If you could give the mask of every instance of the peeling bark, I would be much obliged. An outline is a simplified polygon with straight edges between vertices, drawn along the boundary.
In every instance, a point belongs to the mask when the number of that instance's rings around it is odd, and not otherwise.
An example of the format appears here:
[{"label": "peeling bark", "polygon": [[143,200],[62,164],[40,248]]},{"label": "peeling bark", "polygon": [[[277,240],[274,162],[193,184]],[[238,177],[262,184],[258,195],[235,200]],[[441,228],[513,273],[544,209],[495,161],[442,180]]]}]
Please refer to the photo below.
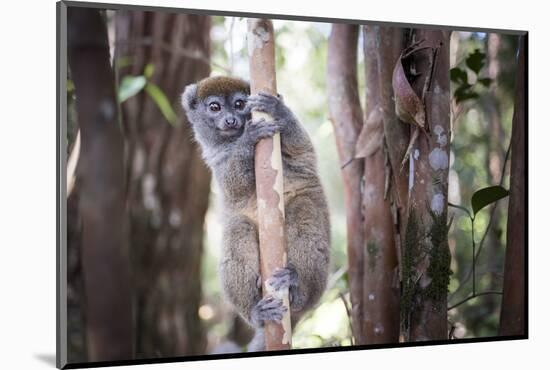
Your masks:
[{"label": "peeling bark", "polygon": [[[412,186],[409,190],[407,225],[403,250],[403,265],[409,267],[407,273],[403,272],[403,291],[408,300],[402,313],[405,339],[413,341],[447,339],[447,312],[446,307],[450,268],[450,255],[447,238],[447,211],[449,156],[450,120],[449,33],[445,31],[418,29],[413,33],[417,41],[425,39],[425,45],[438,49],[432,64],[434,68],[432,76],[430,59],[431,49],[415,53],[410,62],[415,64],[416,70],[422,75],[412,82],[413,88],[419,97],[426,91],[425,97],[427,133],[420,133],[409,161],[414,161],[414,165],[410,165],[409,182]],[[426,79],[431,75],[431,81],[426,86]]]},{"label": "peeling bark", "polygon": [[[409,125],[399,120],[396,113],[392,83],[394,67],[403,49],[404,41],[404,30],[398,28],[373,26],[372,31],[377,52],[377,59],[379,72],[379,102],[383,115],[383,123],[385,139],[385,148],[388,163],[386,167],[389,185],[389,192],[388,196],[391,204],[395,248],[398,260],[400,286],[403,287],[403,249],[405,244],[408,196],[408,171],[401,171],[401,163],[408,145],[410,129]],[[401,294],[399,312],[406,311],[408,297]],[[404,340],[404,336],[400,335],[399,341]]]},{"label": "peeling bark", "polygon": [[[363,36],[365,58],[366,88],[366,109],[365,113],[366,121],[364,131],[370,125],[375,127],[368,132],[376,142],[378,149],[364,158],[364,183],[363,206],[365,247],[363,249],[364,258],[363,295],[362,300],[364,304],[362,330],[366,344],[393,343],[398,342],[399,336],[399,296],[398,263],[394,237],[393,221],[390,200],[385,197],[386,176],[389,176],[390,169],[386,167],[385,159],[387,148],[385,148],[382,115],[377,112],[381,110],[380,101],[380,86],[375,31],[373,26],[365,26]],[[379,117],[379,121],[373,121],[373,117]],[[380,131],[380,135],[374,131]]]},{"label": "peeling bark", "polygon": [[[283,170],[281,152],[280,134],[276,133],[272,138],[262,139],[255,147],[255,168],[256,188],[258,203],[258,217],[260,266],[261,278],[264,283],[263,290],[263,295],[274,295],[283,300],[283,304],[287,309],[281,323],[267,322],[264,327],[265,333],[266,350],[282,350],[291,348],[291,326],[288,288],[285,292],[270,291],[265,283],[277,268],[284,268],[287,263],[287,255],[284,230]],[[273,26],[271,21],[266,19],[249,19],[247,36],[250,67],[251,94],[255,94],[261,91],[276,95],[275,60],[275,50]],[[268,115],[261,112],[252,112],[253,122]]]},{"label": "peeling bark", "polygon": [[392,203],[394,209],[397,231],[401,237],[396,240],[401,244],[404,237],[408,194],[408,187],[407,174],[401,172],[401,162],[405,154],[409,139],[409,126],[400,121],[395,112],[395,104],[393,99],[392,78],[394,67],[403,48],[403,30],[398,28],[373,26],[373,31],[378,52],[377,60],[379,68],[380,104],[383,114],[383,124],[387,151],[391,168],[391,178],[390,176]]},{"label": "peeling bark", "polygon": [[[449,275],[450,256],[447,241],[446,205],[450,130],[448,32],[416,30],[416,40],[424,39],[431,49],[421,48],[431,53],[409,53],[411,60],[404,61],[402,69],[406,74],[413,62],[420,76],[406,83],[410,96],[418,96],[416,115],[401,116],[408,106],[396,106],[393,88],[394,69],[404,48],[404,30],[374,26],[368,28],[365,35],[367,79],[367,113],[364,127],[361,118],[361,110],[357,93],[356,56],[357,28],[351,25],[334,25],[329,41],[328,73],[329,105],[341,161],[345,164],[343,172],[348,224],[348,250],[353,333],[358,343],[376,343],[417,340],[446,339],[446,298]],[[408,171],[401,166],[410,145],[411,150]],[[433,71],[429,56],[437,48],[438,54]],[[418,140],[410,144],[409,139],[418,135]],[[401,278],[401,298],[397,290]],[[410,117],[423,117],[420,123]]]}]

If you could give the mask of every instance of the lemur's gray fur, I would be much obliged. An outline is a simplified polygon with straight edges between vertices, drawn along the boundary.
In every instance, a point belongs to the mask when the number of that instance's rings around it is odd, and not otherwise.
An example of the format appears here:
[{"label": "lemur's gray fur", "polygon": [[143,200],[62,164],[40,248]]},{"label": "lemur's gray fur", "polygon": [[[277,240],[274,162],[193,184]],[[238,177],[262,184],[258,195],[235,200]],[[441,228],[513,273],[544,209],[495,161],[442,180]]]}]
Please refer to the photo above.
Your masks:
[{"label": "lemur's gray fur", "polygon": [[[249,323],[256,328],[261,328],[266,320],[281,321],[284,311],[281,300],[268,297],[262,299],[258,249],[258,236],[254,160],[254,146],[260,139],[272,136],[276,131],[281,133],[285,199],[285,233],[288,251],[288,266],[274,273],[267,283],[277,288],[289,287],[290,297],[291,320],[294,325],[305,311],[313,307],[325,289],[328,272],[330,248],[330,228],[327,202],[317,174],[315,153],[308,135],[281,98],[262,93],[249,97],[249,84],[239,79],[228,77],[211,77],[186,87],[182,97],[182,104],[193,129],[195,138],[200,145],[204,160],[211,169],[223,194],[223,247],[221,263],[221,273],[224,292],[229,300]],[[251,111],[261,111],[269,114],[274,120],[251,123]],[[257,330],[256,341],[262,342],[263,335],[262,330]],[[255,343],[254,350],[262,350],[262,344]]]}]

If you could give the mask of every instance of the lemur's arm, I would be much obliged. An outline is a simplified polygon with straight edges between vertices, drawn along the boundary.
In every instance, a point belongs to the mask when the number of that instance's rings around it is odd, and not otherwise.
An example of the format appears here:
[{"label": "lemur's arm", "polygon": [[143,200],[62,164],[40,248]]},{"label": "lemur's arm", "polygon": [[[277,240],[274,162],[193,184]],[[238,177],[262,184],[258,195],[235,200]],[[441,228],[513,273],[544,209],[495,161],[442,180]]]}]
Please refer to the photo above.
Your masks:
[{"label": "lemur's arm", "polygon": [[285,104],[281,96],[275,96],[261,92],[256,95],[249,96],[247,102],[247,109],[254,111],[258,111],[268,113],[273,119],[273,124],[281,134],[282,138],[282,147],[283,153],[292,156],[297,156],[303,153],[308,153],[313,151],[313,146],[306,132],[290,109]]}]

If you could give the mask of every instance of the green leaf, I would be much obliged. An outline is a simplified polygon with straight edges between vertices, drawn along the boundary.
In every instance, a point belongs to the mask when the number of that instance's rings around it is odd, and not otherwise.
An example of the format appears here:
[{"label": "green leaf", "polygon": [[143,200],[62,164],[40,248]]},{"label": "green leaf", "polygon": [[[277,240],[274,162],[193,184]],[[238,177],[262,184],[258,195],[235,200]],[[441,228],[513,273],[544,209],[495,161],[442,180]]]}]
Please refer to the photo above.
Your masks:
[{"label": "green leaf", "polygon": [[349,275],[347,270],[343,275],[342,277],[346,285],[346,287],[349,287],[350,286],[349,281]]},{"label": "green leaf", "polygon": [[118,93],[118,98],[121,103],[125,101],[131,97],[139,93],[145,86],[147,82],[145,76],[124,76],[121,82]]},{"label": "green leaf", "polygon": [[469,91],[470,92],[466,92],[458,96],[457,97],[457,103],[460,102],[471,99],[475,99],[479,97],[479,94],[475,92]]},{"label": "green leaf", "polygon": [[484,86],[487,87],[489,87],[492,81],[492,79],[490,78],[481,78],[477,80],[479,81],[478,82]]},{"label": "green leaf", "polygon": [[479,190],[474,193],[471,200],[472,207],[474,214],[474,218],[479,211],[488,205],[497,201],[509,195],[509,191],[500,186],[493,186],[485,188]]},{"label": "green leaf", "polygon": [[460,84],[467,84],[467,73],[463,70],[457,67],[450,69],[450,77],[453,82]]},{"label": "green leaf", "polygon": [[456,100],[457,103],[470,99],[474,99],[479,97],[479,94],[473,91],[472,90],[472,85],[466,84],[459,86],[455,91],[454,96]]},{"label": "green leaf", "polygon": [[479,49],[477,49],[472,53],[470,54],[466,60],[466,63],[467,67],[471,69],[477,75],[484,65],[485,61],[485,54],[481,53]]},{"label": "green leaf", "polygon": [[456,88],[455,92],[454,93],[455,98],[471,90],[472,85],[467,84],[463,84]]},{"label": "green leaf", "polygon": [[154,70],[154,65],[151,63],[149,63],[145,66],[144,71],[144,75],[148,80],[153,76]]},{"label": "green leaf", "polygon": [[132,60],[133,59],[129,56],[122,56],[115,59],[115,65],[117,69],[121,69],[129,66],[133,63]]},{"label": "green leaf", "polygon": [[74,83],[71,79],[67,79],[66,84],[66,88],[68,93],[69,93],[73,92],[75,88],[74,87]]},{"label": "green leaf", "polygon": [[175,125],[177,118],[177,116],[172,107],[167,97],[161,89],[156,85],[150,82],[148,82],[145,87],[145,90],[149,95],[158,107],[165,118],[170,124]]}]

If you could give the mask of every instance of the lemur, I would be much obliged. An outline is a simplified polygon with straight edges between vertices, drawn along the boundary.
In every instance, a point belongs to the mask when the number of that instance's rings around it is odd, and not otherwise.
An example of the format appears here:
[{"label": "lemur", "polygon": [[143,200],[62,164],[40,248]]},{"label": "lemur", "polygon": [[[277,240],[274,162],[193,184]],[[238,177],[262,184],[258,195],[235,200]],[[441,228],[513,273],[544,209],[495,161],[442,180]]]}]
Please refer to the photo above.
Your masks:
[{"label": "lemur", "polygon": [[[245,80],[229,77],[210,77],[186,87],[182,96],[182,104],[202,152],[202,157],[211,170],[222,192],[223,216],[223,242],[220,269],[223,291],[228,299],[244,319],[257,330],[255,344],[249,345],[249,350],[262,350],[263,334],[262,328],[265,321],[281,322],[285,309],[281,300],[268,296],[262,299],[258,241],[258,229],[254,161],[255,144],[261,139],[273,136],[280,131],[284,181],[285,234],[288,251],[288,266],[275,271],[267,283],[277,289],[288,288],[292,325],[296,323],[303,314],[317,303],[325,289],[329,267],[330,241],[329,213],[326,198],[318,176],[315,152],[309,136],[280,96],[274,96],[264,93],[250,96],[250,86]],[[273,120],[251,121],[251,111],[266,112]]]}]

